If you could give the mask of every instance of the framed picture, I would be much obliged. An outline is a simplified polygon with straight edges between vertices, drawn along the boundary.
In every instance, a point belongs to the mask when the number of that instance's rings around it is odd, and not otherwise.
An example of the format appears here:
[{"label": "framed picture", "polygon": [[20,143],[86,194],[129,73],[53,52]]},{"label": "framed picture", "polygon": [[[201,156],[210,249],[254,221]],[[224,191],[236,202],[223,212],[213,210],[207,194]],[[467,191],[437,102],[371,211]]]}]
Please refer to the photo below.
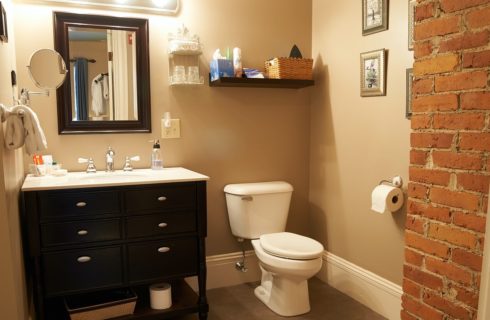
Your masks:
[{"label": "framed picture", "polygon": [[6,17],[6,13],[4,8],[1,2],[0,3],[0,41],[4,42],[8,42],[7,22]]},{"label": "framed picture", "polygon": [[362,19],[362,34],[363,36],[386,30],[388,29],[388,0],[363,0],[362,11],[363,16]]},{"label": "framed picture", "polygon": [[360,54],[360,75],[361,79],[360,82],[361,96],[365,97],[368,96],[381,96],[386,95],[386,49],[380,49]]},{"label": "framed picture", "polygon": [[412,115],[412,100],[413,74],[413,70],[412,68],[408,68],[407,70],[406,68],[406,107],[405,118],[410,119]]},{"label": "framed picture", "polygon": [[409,3],[408,14],[409,12],[408,21],[408,48],[409,50],[413,50],[414,36],[414,23],[415,23],[414,19],[415,15],[415,11],[417,0],[410,0]]}]

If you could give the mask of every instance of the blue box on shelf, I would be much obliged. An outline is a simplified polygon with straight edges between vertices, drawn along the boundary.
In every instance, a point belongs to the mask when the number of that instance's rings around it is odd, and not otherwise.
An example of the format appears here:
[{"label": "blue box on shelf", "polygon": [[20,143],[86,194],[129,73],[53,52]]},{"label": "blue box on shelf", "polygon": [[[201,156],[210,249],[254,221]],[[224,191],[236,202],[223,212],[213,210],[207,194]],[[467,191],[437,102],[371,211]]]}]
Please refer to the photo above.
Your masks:
[{"label": "blue box on shelf", "polygon": [[234,77],[234,70],[232,60],[222,59],[213,59],[212,61],[211,59],[210,67],[211,81],[213,81],[217,80],[221,77]]}]

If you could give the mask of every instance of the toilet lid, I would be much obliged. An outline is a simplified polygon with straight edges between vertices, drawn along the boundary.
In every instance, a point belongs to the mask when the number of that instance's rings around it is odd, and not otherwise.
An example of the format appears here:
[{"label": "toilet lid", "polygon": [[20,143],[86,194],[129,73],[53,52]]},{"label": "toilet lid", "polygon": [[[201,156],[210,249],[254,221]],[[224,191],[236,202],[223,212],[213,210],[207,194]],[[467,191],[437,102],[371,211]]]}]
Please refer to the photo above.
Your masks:
[{"label": "toilet lid", "polygon": [[307,237],[287,232],[282,232],[278,233],[273,233],[260,236],[260,243],[262,248],[268,253],[272,255],[285,258],[303,260],[314,259],[320,256],[324,249],[322,244],[317,241]]}]

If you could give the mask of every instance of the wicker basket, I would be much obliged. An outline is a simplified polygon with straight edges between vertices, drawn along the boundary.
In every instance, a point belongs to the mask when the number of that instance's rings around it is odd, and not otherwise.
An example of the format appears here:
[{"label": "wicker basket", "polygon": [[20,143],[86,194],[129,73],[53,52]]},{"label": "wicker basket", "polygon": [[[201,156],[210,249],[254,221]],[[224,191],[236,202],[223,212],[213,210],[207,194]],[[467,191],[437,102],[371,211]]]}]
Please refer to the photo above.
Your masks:
[{"label": "wicker basket", "polygon": [[312,80],[312,71],[313,59],[294,58],[282,57],[277,57],[272,59],[265,62],[265,67],[268,78],[275,79],[291,79]]}]

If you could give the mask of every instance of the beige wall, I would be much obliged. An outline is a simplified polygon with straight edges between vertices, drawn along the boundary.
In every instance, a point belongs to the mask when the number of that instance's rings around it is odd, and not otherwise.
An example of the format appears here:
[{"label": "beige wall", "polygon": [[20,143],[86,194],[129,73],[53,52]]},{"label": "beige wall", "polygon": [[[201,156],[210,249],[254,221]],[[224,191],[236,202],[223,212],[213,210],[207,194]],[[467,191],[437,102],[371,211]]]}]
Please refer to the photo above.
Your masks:
[{"label": "beige wall", "polygon": [[[173,117],[181,119],[182,139],[162,141],[165,166],[183,166],[210,176],[208,187],[208,226],[207,255],[238,251],[239,247],[230,232],[222,187],[229,183],[260,181],[283,179],[292,183],[295,189],[288,225],[290,231],[307,234],[309,143],[309,90],[230,88],[210,88],[207,84],[199,87],[168,87],[167,33],[175,31],[181,23],[200,36],[205,48],[201,60],[201,69],[207,79],[208,63],[215,49],[238,46],[242,48],[244,67],[262,67],[266,59],[275,56],[287,56],[293,44],[297,44],[305,56],[311,56],[311,1],[273,0],[210,1],[188,0],[182,2],[182,9],[178,17],[139,15],[148,18],[150,23],[150,57],[152,120],[153,134],[58,135],[55,95],[48,97],[32,97],[32,108],[37,112],[46,134],[50,153],[69,170],[83,170],[85,166],[75,163],[78,156],[93,157],[99,170],[104,169],[104,154],[109,145],[116,150],[116,168],[122,168],[125,155],[141,155],[141,160],[136,167],[149,167],[151,146],[148,140],[161,136],[160,121],[165,111],[170,111]],[[69,11],[74,8],[56,8],[38,5],[16,4],[16,41],[19,82],[24,86],[34,89],[23,67],[32,52],[39,48],[53,48],[52,10]],[[44,30],[33,37],[32,30]],[[130,15],[119,11],[118,15]]]},{"label": "beige wall", "polygon": [[[389,30],[363,37],[361,31],[361,6],[359,1],[333,1],[313,0],[313,56],[315,60],[315,78],[317,82],[312,97],[311,114],[310,167],[310,224],[313,236],[322,241],[328,251],[396,283],[401,284],[403,257],[403,234],[406,211],[405,207],[395,214],[377,214],[370,210],[372,189],[382,180],[399,174],[408,182],[409,144],[410,121],[405,119],[405,71],[413,62],[412,53],[407,50],[407,1],[392,1],[390,5]],[[388,48],[387,97],[360,97],[359,81],[360,77],[360,53],[383,48]]]},{"label": "beige wall", "polygon": [[[4,148],[4,125],[2,123],[0,133],[0,251],[1,255],[0,264],[0,307],[2,319],[27,319],[27,305],[25,294],[24,278],[19,221],[18,196],[23,177],[23,167],[22,150],[9,151]],[[6,10],[9,36],[9,43],[0,42],[0,103],[11,107],[13,103],[12,98],[13,94],[10,79],[10,72],[15,69],[15,50],[13,22],[13,10],[11,1],[1,1]]]}]

